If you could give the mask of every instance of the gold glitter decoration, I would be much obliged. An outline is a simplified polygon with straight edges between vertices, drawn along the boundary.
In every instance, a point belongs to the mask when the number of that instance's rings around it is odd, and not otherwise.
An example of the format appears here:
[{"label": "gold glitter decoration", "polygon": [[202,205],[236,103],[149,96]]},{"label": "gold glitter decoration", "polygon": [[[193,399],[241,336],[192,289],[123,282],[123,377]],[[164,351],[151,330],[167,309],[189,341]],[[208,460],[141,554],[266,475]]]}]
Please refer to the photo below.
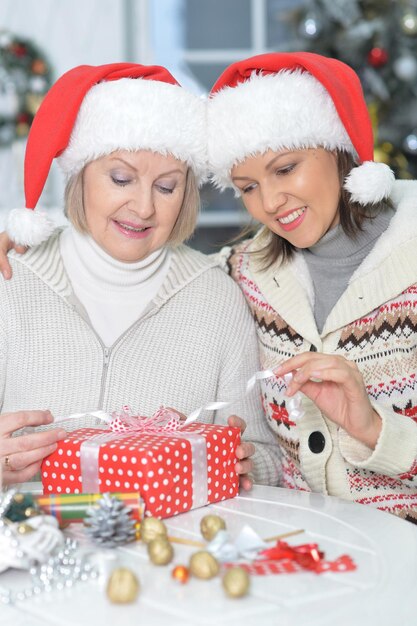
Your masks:
[{"label": "gold glitter decoration", "polygon": [[152,563],[156,565],[166,565],[172,561],[174,555],[174,551],[172,546],[166,537],[159,536],[149,542],[147,546],[148,552],[149,557]]},{"label": "gold glitter decoration", "polygon": [[163,521],[157,518],[153,517],[149,517],[144,519],[141,523],[140,529],[140,533],[142,541],[147,544],[154,539],[158,537],[167,537],[167,529]]},{"label": "gold glitter decoration", "polygon": [[217,575],[219,571],[219,564],[215,558],[212,554],[206,551],[198,551],[191,556],[189,564],[189,568],[191,573],[198,578],[203,579],[210,579]]},{"label": "gold glitter decoration", "polygon": [[222,584],[225,591],[228,596],[234,598],[243,597],[248,593],[250,586],[250,576],[242,567],[237,566],[229,569],[223,577]]},{"label": "gold glitter decoration", "polygon": [[114,570],[110,576],[107,586],[107,595],[110,601],[114,603],[122,604],[134,602],[138,595],[140,588],[139,580],[136,576],[130,569],[121,567]]},{"label": "gold glitter decoration", "polygon": [[200,526],[201,534],[207,541],[211,541],[215,536],[220,529],[226,529],[226,525],[224,520],[220,517],[216,515],[206,515],[201,519]]}]

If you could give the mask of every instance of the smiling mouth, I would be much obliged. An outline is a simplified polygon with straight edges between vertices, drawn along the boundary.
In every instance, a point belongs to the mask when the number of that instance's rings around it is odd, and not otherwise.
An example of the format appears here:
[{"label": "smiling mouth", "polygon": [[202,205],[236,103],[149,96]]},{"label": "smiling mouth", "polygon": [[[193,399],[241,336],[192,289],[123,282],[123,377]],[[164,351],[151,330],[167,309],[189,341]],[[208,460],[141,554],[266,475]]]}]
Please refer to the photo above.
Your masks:
[{"label": "smiling mouth", "polygon": [[302,207],[299,209],[297,209],[285,216],[280,218],[278,216],[277,221],[280,223],[285,225],[290,224],[300,217],[306,211],[306,207]]},{"label": "smiling mouth", "polygon": [[128,225],[122,222],[116,222],[124,229],[133,232],[143,232],[149,228],[150,227],[135,227],[131,225]]}]

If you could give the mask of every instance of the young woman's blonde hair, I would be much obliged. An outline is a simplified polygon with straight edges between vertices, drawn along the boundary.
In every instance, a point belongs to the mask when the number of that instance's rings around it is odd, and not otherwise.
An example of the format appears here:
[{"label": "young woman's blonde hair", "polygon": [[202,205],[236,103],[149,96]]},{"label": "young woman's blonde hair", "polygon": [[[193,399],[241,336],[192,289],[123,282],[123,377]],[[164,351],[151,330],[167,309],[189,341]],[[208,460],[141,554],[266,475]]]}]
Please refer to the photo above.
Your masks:
[{"label": "young woman's blonde hair", "polygon": [[[196,226],[200,205],[200,197],[196,178],[192,170],[188,169],[185,189],[183,201],[181,209],[173,229],[167,242],[172,246],[177,246],[189,239],[194,232]],[[69,179],[65,187],[64,204],[64,209],[65,215],[77,231],[84,233],[89,233],[85,214],[83,198],[83,169],[78,174],[76,174]]]}]

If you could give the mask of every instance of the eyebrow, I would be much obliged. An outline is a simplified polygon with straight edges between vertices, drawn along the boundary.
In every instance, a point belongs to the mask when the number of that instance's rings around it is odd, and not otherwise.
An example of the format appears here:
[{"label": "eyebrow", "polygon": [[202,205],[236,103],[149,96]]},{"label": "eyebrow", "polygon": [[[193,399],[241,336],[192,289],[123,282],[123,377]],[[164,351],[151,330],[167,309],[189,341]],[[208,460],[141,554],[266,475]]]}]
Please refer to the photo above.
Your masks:
[{"label": "eyebrow", "polygon": [[[185,172],[179,168],[174,168],[174,169],[164,172],[159,175],[159,177],[164,176],[175,173],[186,174],[186,170]],[[118,157],[112,157],[111,160],[114,161],[119,161],[123,163],[130,168],[135,171],[137,171],[135,167],[130,163],[122,158]]]},{"label": "eyebrow", "polygon": [[283,157],[287,156],[290,154],[292,154],[292,152],[284,152],[286,153],[281,153],[277,155],[267,164],[265,168],[266,170],[270,170],[272,168],[276,161]]},{"label": "eyebrow", "polygon": [[[274,165],[276,161],[285,156],[287,156],[293,152],[284,152],[286,153],[281,153],[272,158],[272,160],[268,162],[266,166],[265,167],[266,170],[270,170]],[[251,180],[251,178],[250,177],[242,176],[236,176],[231,178],[233,181],[242,180]]]}]

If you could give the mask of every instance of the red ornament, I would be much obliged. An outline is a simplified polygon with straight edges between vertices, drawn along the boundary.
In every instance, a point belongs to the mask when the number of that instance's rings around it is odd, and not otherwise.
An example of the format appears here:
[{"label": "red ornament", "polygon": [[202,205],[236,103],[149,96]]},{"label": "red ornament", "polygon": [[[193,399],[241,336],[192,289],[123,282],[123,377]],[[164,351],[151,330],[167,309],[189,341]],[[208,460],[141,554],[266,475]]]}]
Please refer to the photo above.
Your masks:
[{"label": "red ornament", "polygon": [[383,48],[377,47],[373,47],[369,52],[367,56],[368,63],[374,68],[378,68],[383,67],[387,63],[388,59],[388,55],[387,51]]},{"label": "red ornament", "polygon": [[23,57],[27,55],[27,48],[23,44],[17,43],[12,43],[10,47],[11,52],[16,56],[21,57]]}]

